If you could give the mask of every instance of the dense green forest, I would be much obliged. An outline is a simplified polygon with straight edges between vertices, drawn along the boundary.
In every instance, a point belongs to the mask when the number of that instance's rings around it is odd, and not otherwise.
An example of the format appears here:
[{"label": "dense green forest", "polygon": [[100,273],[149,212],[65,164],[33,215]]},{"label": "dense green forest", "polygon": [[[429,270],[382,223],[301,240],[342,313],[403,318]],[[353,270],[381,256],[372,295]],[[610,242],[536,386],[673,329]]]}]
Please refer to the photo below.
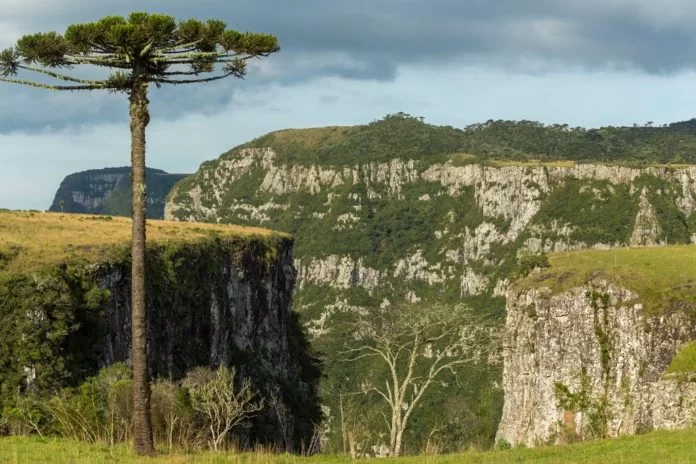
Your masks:
[{"label": "dense green forest", "polygon": [[274,132],[250,142],[247,147],[272,147],[288,162],[335,165],[369,161],[385,161],[397,156],[404,158],[430,159],[434,162],[442,160],[443,155],[460,154],[452,159],[454,163],[477,163],[493,159],[519,161],[547,161],[568,160],[584,162],[620,163],[639,164],[696,163],[696,119],[657,127],[649,124],[626,127],[606,127],[590,129],[559,124],[547,125],[534,121],[490,120],[484,123],[473,124],[461,129],[448,126],[436,126],[425,123],[422,118],[402,113],[395,113],[366,125],[347,127],[332,127],[308,130],[290,130]]}]

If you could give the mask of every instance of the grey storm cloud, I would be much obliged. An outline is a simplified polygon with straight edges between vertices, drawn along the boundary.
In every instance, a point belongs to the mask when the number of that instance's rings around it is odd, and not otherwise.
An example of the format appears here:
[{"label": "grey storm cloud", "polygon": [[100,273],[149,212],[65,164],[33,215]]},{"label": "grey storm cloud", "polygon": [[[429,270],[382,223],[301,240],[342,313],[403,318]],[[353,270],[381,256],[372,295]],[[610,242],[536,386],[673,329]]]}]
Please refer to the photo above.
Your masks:
[{"label": "grey storm cloud", "polygon": [[231,27],[270,32],[278,35],[287,54],[329,52],[347,54],[357,62],[374,64],[374,73],[360,73],[354,68],[327,63],[328,73],[337,75],[346,70],[350,77],[390,78],[384,67],[415,62],[439,62],[445,59],[484,59],[526,56],[595,67],[625,66],[648,72],[668,73],[696,66],[695,38],[696,3],[689,0],[450,0],[363,0],[337,1],[315,0],[199,0],[195,2],[176,0],[159,1],[111,0],[88,2],[81,0],[3,0],[0,10],[0,22],[19,24],[23,32],[38,28],[62,28],[70,22],[89,20],[108,14],[124,14],[138,9],[160,10],[179,17],[212,17],[225,19]]},{"label": "grey storm cloud", "polygon": [[[9,46],[20,34],[43,30],[63,30],[68,23],[93,20],[107,14],[125,14],[133,10],[163,11],[180,18],[195,17],[225,19],[232,28],[273,33],[279,37],[283,50],[251,73],[248,80],[185,89],[161,90],[153,98],[155,115],[174,118],[190,110],[213,112],[235,100],[236,93],[252,86],[291,85],[322,77],[335,76],[347,79],[393,80],[400,66],[443,66],[449,63],[484,64],[520,72],[547,72],[571,67],[589,70],[624,70],[653,74],[672,74],[696,68],[696,3],[691,0],[414,0],[295,0],[199,0],[195,2],[179,0],[104,0],[99,2],[80,0],[1,0],[0,5],[0,47]],[[55,110],[36,115],[26,103],[39,97],[38,91],[0,87],[0,131],[45,127],[49,115],[53,124],[71,125],[94,121],[119,121],[125,119],[123,105],[114,104],[113,96],[101,96],[81,101],[66,109],[60,98],[47,98]]]}]

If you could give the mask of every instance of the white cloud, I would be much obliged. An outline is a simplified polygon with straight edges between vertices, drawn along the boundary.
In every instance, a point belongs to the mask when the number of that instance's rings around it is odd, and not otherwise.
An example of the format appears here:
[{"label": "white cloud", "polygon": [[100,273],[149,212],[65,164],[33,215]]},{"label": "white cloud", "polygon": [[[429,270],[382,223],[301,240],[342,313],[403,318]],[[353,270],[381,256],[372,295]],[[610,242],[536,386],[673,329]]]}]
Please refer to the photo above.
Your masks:
[{"label": "white cloud", "polygon": [[8,21],[0,21],[0,50],[7,48],[14,44],[21,35],[20,28],[15,25],[15,24]]}]

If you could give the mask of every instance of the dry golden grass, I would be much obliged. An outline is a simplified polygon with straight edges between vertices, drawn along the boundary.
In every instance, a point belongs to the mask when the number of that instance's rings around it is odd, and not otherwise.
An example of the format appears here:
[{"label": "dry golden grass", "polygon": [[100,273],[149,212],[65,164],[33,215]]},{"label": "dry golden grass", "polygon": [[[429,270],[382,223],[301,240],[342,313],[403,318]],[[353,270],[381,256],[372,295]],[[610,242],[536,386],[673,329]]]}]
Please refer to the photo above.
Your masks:
[{"label": "dry golden grass", "polygon": [[[62,261],[69,258],[71,262],[84,263],[95,262],[108,256],[113,251],[129,245],[131,233],[131,222],[129,218],[102,216],[22,211],[0,211],[0,270],[4,256],[17,254],[8,263],[5,270],[11,271],[15,270],[34,271]],[[232,237],[273,236],[281,237],[285,235],[264,229],[225,225],[154,220],[147,220],[147,238],[149,242],[192,241],[215,234]]]}]

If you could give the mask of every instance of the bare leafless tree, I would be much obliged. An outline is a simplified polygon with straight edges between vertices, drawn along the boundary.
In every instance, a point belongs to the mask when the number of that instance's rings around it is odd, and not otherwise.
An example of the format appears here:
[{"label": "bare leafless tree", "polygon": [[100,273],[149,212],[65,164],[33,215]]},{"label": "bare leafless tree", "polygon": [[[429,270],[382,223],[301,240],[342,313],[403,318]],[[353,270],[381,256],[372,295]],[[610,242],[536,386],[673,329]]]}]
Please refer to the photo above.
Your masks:
[{"label": "bare leafless tree", "polygon": [[382,361],[389,373],[383,387],[364,382],[364,392],[375,392],[388,406],[391,416],[385,415],[385,422],[389,432],[389,456],[398,456],[401,452],[404,432],[407,428],[409,419],[427,391],[442,374],[450,372],[456,375],[457,369],[467,364],[472,365],[487,359],[491,347],[490,330],[485,317],[478,315],[464,305],[450,306],[422,306],[411,305],[401,308],[389,308],[359,319],[354,336],[359,341],[342,352],[343,361],[352,362],[368,357],[374,357]]},{"label": "bare leafless tree", "polygon": [[210,434],[210,446],[217,451],[225,441],[232,430],[236,427],[242,425],[251,417],[263,408],[263,399],[256,401],[249,378],[242,381],[239,387],[235,387],[235,369],[222,366],[215,371],[205,368],[196,369],[190,373],[183,383],[189,390],[192,408],[202,414]]}]

